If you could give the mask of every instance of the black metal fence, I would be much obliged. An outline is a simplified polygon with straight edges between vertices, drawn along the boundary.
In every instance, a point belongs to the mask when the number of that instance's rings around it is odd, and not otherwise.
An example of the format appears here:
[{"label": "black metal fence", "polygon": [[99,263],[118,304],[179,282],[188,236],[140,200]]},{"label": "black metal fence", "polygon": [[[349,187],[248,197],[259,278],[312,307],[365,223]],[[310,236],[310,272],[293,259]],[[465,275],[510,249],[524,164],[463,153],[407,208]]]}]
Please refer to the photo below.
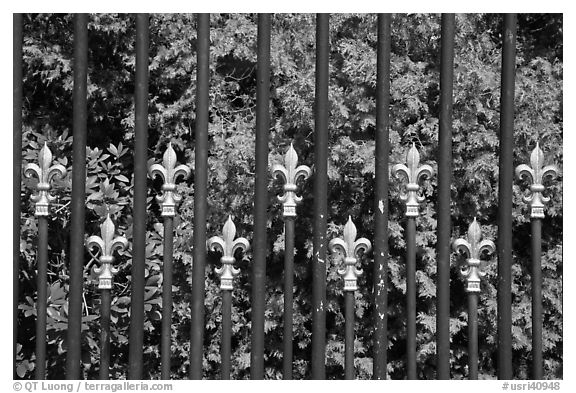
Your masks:
[{"label": "black metal fence", "polygon": [[[345,379],[354,379],[354,312],[358,257],[374,245],[373,378],[386,379],[388,341],[387,326],[388,185],[391,172],[405,182],[406,224],[406,366],[408,379],[416,379],[416,220],[423,197],[419,193],[421,180],[437,175],[437,284],[436,325],[437,379],[450,379],[450,267],[451,247],[465,255],[468,263],[461,269],[467,280],[468,305],[469,379],[478,379],[477,307],[482,273],[480,258],[483,253],[498,252],[498,378],[512,379],[511,299],[512,231],[513,146],[516,27],[516,14],[504,14],[501,76],[498,233],[497,246],[488,239],[482,240],[480,227],[474,218],[466,238],[451,243],[452,117],[455,17],[451,14],[442,14],[439,137],[436,175],[430,165],[420,165],[420,155],[415,145],[408,149],[405,162],[388,167],[389,134],[391,15],[378,15],[376,137],[375,152],[374,239],[358,239],[352,216],[344,227],[344,239],[327,239],[328,195],[328,104],[329,14],[318,14],[316,21],[315,141],[313,179],[314,210],[313,214],[312,379],[325,379],[326,315],[326,263],[328,250],[344,255],[343,275],[345,298]],[[235,226],[230,218],[223,227],[223,237],[207,238],[207,221],[210,21],[207,13],[197,16],[197,55],[194,190],[194,223],[189,375],[191,379],[202,379],[202,351],[204,339],[204,276],[207,246],[222,253],[220,275],[223,301],[222,311],[221,378],[230,379],[231,296],[236,269],[233,265],[235,251],[253,248],[250,375],[253,380],[264,378],[264,343],[268,180],[270,175],[268,157],[268,131],[270,124],[270,14],[258,15],[257,48],[256,140],[253,245],[243,238],[235,239]],[[142,379],[143,373],[144,288],[147,176],[159,176],[163,179],[162,195],[158,197],[164,224],[163,297],[161,347],[161,377],[170,379],[173,221],[180,198],[176,191],[176,181],[190,176],[191,168],[177,164],[175,153],[169,144],[162,163],[149,166],[147,152],[148,109],[149,15],[137,14],[136,22],[135,137],[131,309],[129,339],[128,379]],[[101,224],[101,233],[85,239],[85,216],[88,49],[87,14],[77,14],[74,23],[73,155],[71,211],[69,315],[67,335],[66,377],[80,379],[82,296],[85,246],[100,248],[99,286],[101,293],[101,328],[100,379],[109,378],[110,336],[110,304],[115,250],[127,247],[127,239],[116,236],[114,225],[109,218]],[[66,171],[61,165],[53,165],[51,152],[45,145],[39,153],[39,163],[26,163],[24,174],[39,178],[35,198],[38,225],[38,253],[36,343],[36,379],[46,377],[46,321],[47,217],[50,213],[50,180]],[[283,374],[285,379],[292,379],[292,291],[294,268],[294,236],[298,195],[297,179],[311,176],[311,168],[298,165],[296,152],[291,146],[282,165],[274,162],[273,173],[284,181],[283,212],[285,228]],[[20,233],[20,207],[22,132],[22,15],[14,14],[14,234]],[[543,154],[537,145],[532,154],[531,166],[521,165],[515,171],[529,178],[531,195],[526,201],[531,206],[533,272],[540,273],[541,225],[544,216],[543,177],[558,173],[554,166],[543,167]],[[541,274],[533,274],[533,309],[532,378],[542,379],[542,311]],[[18,328],[19,238],[14,235],[14,360]]]}]

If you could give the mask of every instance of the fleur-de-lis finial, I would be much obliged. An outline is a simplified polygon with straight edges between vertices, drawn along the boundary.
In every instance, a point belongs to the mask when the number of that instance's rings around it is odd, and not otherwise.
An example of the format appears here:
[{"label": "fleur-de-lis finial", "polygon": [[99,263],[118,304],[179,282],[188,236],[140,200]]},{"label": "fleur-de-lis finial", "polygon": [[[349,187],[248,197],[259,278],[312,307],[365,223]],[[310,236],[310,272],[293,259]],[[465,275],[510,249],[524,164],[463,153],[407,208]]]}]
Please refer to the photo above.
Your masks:
[{"label": "fleur-de-lis finial", "polygon": [[176,181],[178,177],[188,178],[191,171],[189,167],[183,164],[177,166],[176,155],[170,141],[163,156],[163,161],[162,165],[158,164],[152,164],[149,168],[149,174],[152,178],[156,175],[160,175],[164,182],[162,186],[163,194],[155,197],[157,201],[160,205],[162,210],[161,215],[171,217],[175,216],[176,204],[180,202],[182,198],[176,191]]},{"label": "fleur-de-lis finial", "polygon": [[531,218],[544,218],[544,206],[550,199],[541,193],[546,189],[542,183],[545,176],[557,176],[559,172],[557,166],[553,165],[544,166],[544,155],[537,142],[537,144],[531,154],[530,161],[531,167],[525,164],[522,164],[516,167],[516,174],[518,178],[526,176],[531,183],[530,188],[531,194],[522,198],[531,208]]},{"label": "fleur-de-lis finial", "polygon": [[56,164],[51,166],[53,155],[45,142],[39,153],[38,159],[39,165],[32,163],[28,163],[24,169],[24,174],[29,178],[35,175],[38,177],[39,181],[36,187],[38,194],[31,196],[31,200],[35,203],[35,216],[48,216],[50,202],[54,201],[55,197],[49,194],[51,180],[56,174],[60,179],[66,176],[67,170],[62,164]]},{"label": "fleur-de-lis finial", "polygon": [[365,238],[356,239],[357,231],[356,227],[350,216],[346,224],[345,224],[343,233],[344,239],[338,238],[332,239],[329,244],[329,247],[332,252],[341,252],[344,256],[344,267],[338,270],[338,273],[344,278],[344,291],[353,291],[357,290],[357,279],[362,273],[361,269],[356,268],[356,264],[357,260],[356,255],[362,250],[367,253],[371,248],[371,244],[369,240]]},{"label": "fleur-de-lis finial", "polygon": [[94,267],[93,269],[94,273],[98,275],[99,281],[98,289],[111,289],[113,276],[119,271],[111,265],[115,260],[113,253],[116,249],[123,250],[127,248],[128,244],[127,239],[123,236],[114,237],[115,231],[115,227],[111,219],[109,213],[105,220],[101,225],[101,237],[96,235],[90,236],[86,241],[86,246],[89,250],[94,247],[98,248],[101,252],[100,259],[100,267]]},{"label": "fleur-de-lis finial", "polygon": [[406,185],[406,189],[407,193],[402,193],[400,196],[402,200],[406,202],[406,217],[417,217],[419,214],[419,203],[423,202],[425,198],[418,194],[420,187],[418,183],[422,177],[426,177],[431,178],[433,173],[433,168],[429,165],[426,164],[419,167],[420,159],[420,154],[413,143],[406,156],[406,164],[397,164],[393,166],[392,171],[398,179],[402,173],[407,178],[408,182]]},{"label": "fleur-de-lis finial", "polygon": [[309,167],[305,165],[297,166],[298,156],[291,143],[289,148],[286,153],[284,161],[285,161],[285,165],[275,164],[272,168],[272,172],[273,176],[280,176],[285,182],[283,189],[285,194],[278,196],[279,201],[283,203],[283,217],[292,217],[296,216],[296,206],[302,199],[300,196],[296,195],[297,187],[296,183],[300,177],[304,179],[309,178],[311,171]]},{"label": "fleur-de-lis finial", "polygon": [[487,239],[483,240],[480,226],[474,217],[473,221],[469,226],[467,236],[467,240],[463,239],[456,239],[452,244],[454,251],[467,256],[465,265],[461,266],[461,273],[467,280],[466,292],[480,292],[480,279],[486,274],[480,267],[480,257],[483,253],[492,254],[496,248],[494,242]]},{"label": "fleur-de-lis finial", "polygon": [[223,238],[216,236],[210,238],[207,242],[208,249],[221,252],[222,256],[220,259],[222,266],[215,269],[216,274],[220,277],[221,282],[219,287],[223,290],[233,290],[233,277],[241,271],[234,267],[233,264],[235,260],[234,255],[239,248],[245,252],[249,250],[250,246],[248,240],[242,237],[234,240],[236,233],[236,228],[230,216],[229,216],[223,228]]}]

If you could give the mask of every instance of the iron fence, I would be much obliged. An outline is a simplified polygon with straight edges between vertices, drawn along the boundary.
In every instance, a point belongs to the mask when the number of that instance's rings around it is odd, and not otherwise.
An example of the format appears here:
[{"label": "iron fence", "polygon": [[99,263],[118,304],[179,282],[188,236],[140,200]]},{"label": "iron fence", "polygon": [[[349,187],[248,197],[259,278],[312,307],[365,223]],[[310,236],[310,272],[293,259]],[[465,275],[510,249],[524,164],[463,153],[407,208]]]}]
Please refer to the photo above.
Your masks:
[{"label": "iron fence", "polygon": [[[265,334],[268,180],[271,175],[282,179],[284,194],[278,197],[282,204],[285,231],[283,359],[283,377],[291,380],[293,363],[292,323],[295,225],[299,201],[298,180],[313,177],[312,337],[311,378],[325,379],[326,317],[326,262],[329,252],[342,254],[345,301],[345,379],[354,379],[354,318],[356,281],[361,273],[356,264],[374,246],[373,378],[387,378],[387,282],[389,177],[393,174],[404,184],[406,260],[406,366],[408,379],[417,379],[416,332],[416,218],[425,199],[420,192],[421,181],[437,175],[437,270],[436,327],[437,379],[450,379],[450,268],[451,248],[465,255],[466,262],[461,271],[467,282],[469,379],[478,379],[478,295],[483,271],[479,261],[483,252],[498,253],[498,378],[512,380],[511,297],[512,235],[513,142],[516,28],[516,14],[505,14],[503,31],[500,118],[498,246],[489,239],[482,240],[482,230],[473,216],[466,238],[451,242],[452,117],[455,17],[451,14],[442,14],[439,134],[436,175],[432,166],[422,163],[416,144],[407,149],[405,161],[388,169],[390,112],[391,15],[378,15],[376,137],[375,152],[374,239],[358,238],[353,216],[344,226],[343,239],[327,237],[328,199],[328,104],[329,14],[317,14],[316,27],[315,145],[313,170],[298,163],[298,155],[291,144],[283,163],[268,163],[268,130],[270,126],[270,14],[258,14],[257,43],[255,176],[253,242],[236,237],[236,228],[230,216],[223,227],[222,235],[207,239],[207,222],[210,25],[209,14],[198,14],[197,23],[196,112],[194,178],[194,219],[189,378],[202,379],[206,256],[207,248],[220,252],[222,265],[218,270],[222,300],[221,378],[229,380],[231,365],[231,310],[234,276],[240,271],[234,266],[236,250],[252,250],[250,378],[264,379],[264,340]],[[148,176],[162,178],[162,194],[158,197],[164,229],[161,354],[161,378],[170,379],[172,292],[173,221],[182,197],[176,192],[176,183],[192,174],[191,168],[179,164],[171,144],[166,147],[162,163],[148,164],[149,15],[136,15],[136,48],[134,185],[131,284],[131,302],[128,379],[143,379],[143,349],[147,184]],[[69,314],[67,331],[66,376],[70,379],[81,378],[81,333],[83,276],[85,247],[100,249],[98,273],[101,298],[100,378],[109,379],[110,335],[110,308],[115,250],[129,247],[125,237],[118,237],[109,216],[101,225],[101,234],[85,234],[88,43],[88,14],[77,14],[74,20],[73,153],[71,213]],[[51,178],[64,175],[67,169],[54,163],[49,147],[45,144],[38,154],[38,163],[26,163],[24,175],[39,178],[33,198],[38,222],[38,246],[36,344],[36,380],[46,377],[46,345],[47,247]],[[516,175],[529,177],[531,196],[524,199],[531,209],[533,273],[532,282],[532,378],[542,379],[542,321],[541,228],[545,203],[543,177],[558,175],[556,166],[543,166],[544,156],[537,144],[532,153],[530,165],[517,166]],[[22,159],[22,16],[14,13],[14,234],[20,233],[20,198]],[[19,294],[19,239],[15,235],[13,264],[14,284],[14,362],[15,369]]]}]

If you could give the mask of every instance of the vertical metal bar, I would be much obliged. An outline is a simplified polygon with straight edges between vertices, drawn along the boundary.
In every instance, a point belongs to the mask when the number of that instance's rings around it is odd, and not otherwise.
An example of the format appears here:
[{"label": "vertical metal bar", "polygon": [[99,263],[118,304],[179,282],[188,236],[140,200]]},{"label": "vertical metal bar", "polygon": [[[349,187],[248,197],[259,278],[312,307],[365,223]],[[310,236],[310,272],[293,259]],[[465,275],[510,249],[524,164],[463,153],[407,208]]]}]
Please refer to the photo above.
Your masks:
[{"label": "vertical metal bar", "polygon": [[478,380],[478,320],[477,316],[478,292],[468,292],[468,346],[469,368],[469,380]]},{"label": "vertical metal bar", "polygon": [[438,195],[437,202],[438,206],[437,245],[437,318],[436,322],[437,328],[437,379],[450,379],[450,341],[449,318],[450,296],[450,269],[451,199],[450,189],[452,181],[452,119],[453,85],[454,40],[455,20],[454,14],[442,14],[441,25],[441,58],[440,91],[439,144],[437,163],[438,161]]},{"label": "vertical metal bar", "polygon": [[222,290],[222,331],[221,354],[221,380],[230,380],[231,362],[231,333],[232,329],[231,318],[232,290]]},{"label": "vertical metal bar", "polygon": [[314,191],[313,248],[313,266],[312,333],[312,379],[325,379],[325,350],[326,342],[325,333],[326,327],[325,302],[326,294],[327,214],[328,181],[327,173],[328,139],[328,91],[329,69],[329,14],[317,14],[316,25],[316,75],[315,98],[315,147],[314,154],[315,158]]},{"label": "vertical metal bar", "polygon": [[354,315],[355,301],[355,291],[346,291],[345,294],[345,380],[351,380],[355,379],[354,354],[354,329],[355,319]]},{"label": "vertical metal bar", "polygon": [[71,204],[70,255],[69,311],[68,322],[68,351],[66,361],[66,379],[80,379],[81,353],[81,331],[84,254],[85,214],[86,151],[87,125],[87,72],[88,50],[87,14],[76,14],[74,24],[74,76],[73,99],[73,156]]},{"label": "vertical metal bar", "polygon": [[255,176],[254,225],[254,260],[252,274],[252,331],[251,338],[252,342],[250,374],[252,379],[263,379],[264,373],[264,324],[267,239],[266,233],[267,229],[268,187],[268,138],[270,117],[269,112],[270,70],[270,29],[271,23],[270,14],[259,14],[258,19],[257,54],[257,93],[255,159],[256,163]]},{"label": "vertical metal bar", "polygon": [[109,380],[110,352],[110,325],[111,293],[111,289],[101,289],[101,314],[100,318],[101,320],[100,325],[101,329],[100,346],[101,349],[100,354],[100,359],[99,380]]},{"label": "vertical metal bar", "polygon": [[499,379],[513,379],[512,360],[511,329],[511,275],[512,253],[512,191],[514,170],[513,163],[513,150],[514,104],[516,25],[516,14],[504,14],[502,61],[501,102],[499,166],[499,199],[498,222],[498,291],[497,295],[498,311],[498,375]]},{"label": "vertical metal bar", "polygon": [[407,355],[407,376],[409,380],[417,379],[416,354],[416,284],[415,280],[416,270],[416,246],[415,242],[416,234],[416,228],[415,217],[407,217],[406,228],[406,243],[407,247],[406,260],[406,273],[407,321],[407,345],[406,349]]},{"label": "vertical metal bar", "polygon": [[192,277],[191,330],[190,379],[202,379],[202,373],[204,314],[204,289],[206,254],[207,181],[208,132],[209,80],[209,64],[210,14],[197,14],[197,81],[195,140],[195,176],[194,185],[195,189],[194,202],[193,266]]},{"label": "vertical metal bar", "polygon": [[48,224],[46,216],[38,216],[38,223],[37,278],[37,296],[36,309],[37,313],[36,324],[36,358],[35,379],[41,380],[46,378],[46,332],[47,310],[47,290],[48,238]]},{"label": "vertical metal bar", "polygon": [[533,371],[532,379],[543,379],[542,338],[542,283],[541,260],[541,228],[542,222],[540,218],[531,218],[532,254],[532,359],[532,373]]},{"label": "vertical metal bar", "polygon": [[388,345],[387,330],[387,282],[388,240],[388,188],[389,171],[388,167],[389,147],[389,116],[390,94],[390,62],[391,40],[391,14],[378,14],[377,75],[377,96],[375,166],[375,209],[374,262],[374,296],[375,300],[374,317],[375,332],[374,339],[374,352],[373,373],[374,379],[387,379],[387,349]]},{"label": "vertical metal bar", "polygon": [[285,218],[285,237],[284,286],[284,316],[283,339],[283,380],[292,380],[293,344],[293,335],[292,331],[293,325],[293,298],[294,254],[294,228],[295,226],[294,217],[289,216]]},{"label": "vertical metal bar", "polygon": [[23,93],[22,84],[22,44],[23,40],[22,23],[22,14],[14,12],[13,17],[13,177],[12,175],[13,183],[13,375],[16,379],[17,355],[18,325],[19,283],[20,241],[20,227],[21,211],[20,207],[21,199],[22,150],[22,97]]},{"label": "vertical metal bar", "polygon": [[133,212],[133,238],[132,267],[131,271],[132,279],[131,312],[129,335],[129,364],[128,379],[143,379],[143,344],[145,265],[146,229],[147,171],[148,125],[148,76],[149,54],[149,15],[145,13],[136,14],[136,44],[135,109],[134,197]]},{"label": "vertical metal bar", "polygon": [[170,379],[171,359],[171,336],[172,314],[173,305],[172,302],[172,285],[173,263],[173,217],[169,216],[164,216],[164,238],[163,261],[163,281],[162,304],[162,319],[161,342],[161,379]]},{"label": "vertical metal bar", "polygon": [[480,259],[481,254],[490,254],[494,252],[496,247],[494,243],[488,239],[482,240],[481,228],[475,217],[468,230],[467,239],[456,239],[453,243],[453,249],[461,255],[464,254],[467,256],[466,263],[462,268],[460,272],[467,280],[466,291],[468,294],[468,346],[469,368],[469,379],[473,380],[478,379],[478,326],[477,308],[480,289],[480,278],[485,275],[480,267],[481,262]]}]

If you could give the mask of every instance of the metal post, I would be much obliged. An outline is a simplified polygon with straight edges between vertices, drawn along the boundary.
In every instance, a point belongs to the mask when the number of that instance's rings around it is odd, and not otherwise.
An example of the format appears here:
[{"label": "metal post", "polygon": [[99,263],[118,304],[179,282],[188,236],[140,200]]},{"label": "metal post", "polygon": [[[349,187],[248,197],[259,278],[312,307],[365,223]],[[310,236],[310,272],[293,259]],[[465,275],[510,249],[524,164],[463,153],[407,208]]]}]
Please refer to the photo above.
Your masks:
[{"label": "metal post", "polygon": [[133,244],[131,276],[132,275],[131,313],[129,335],[129,364],[128,379],[143,379],[143,341],[145,268],[146,257],[145,253],[146,243],[146,221],[147,215],[146,211],[147,189],[148,109],[148,77],[149,55],[149,15],[145,13],[136,14],[136,54],[135,119],[134,191],[133,214]]},{"label": "metal post", "polygon": [[56,174],[61,178],[65,176],[66,172],[66,168],[62,165],[58,164],[52,165],[52,155],[49,149],[46,142],[38,153],[38,164],[29,162],[23,170],[27,177],[38,176],[38,182],[35,189],[39,192],[31,196],[31,200],[35,203],[35,215],[38,219],[37,282],[37,295],[36,308],[37,312],[36,327],[36,379],[44,379],[46,368],[46,330],[47,308],[47,276],[48,254],[48,223],[47,218],[49,214],[49,210],[50,202],[56,198],[49,194],[51,180]]},{"label": "metal post", "polygon": [[164,229],[162,302],[161,358],[161,379],[170,379],[171,359],[171,335],[172,313],[172,285],[173,263],[173,218],[176,213],[176,204],[181,201],[182,197],[176,192],[176,179],[181,176],[187,178],[190,174],[190,168],[185,165],[177,165],[177,160],[176,153],[169,142],[164,154],[162,164],[151,164],[148,171],[152,179],[156,174],[163,179],[162,194],[157,196],[156,199],[161,208],[161,214],[164,219],[163,225]]},{"label": "metal post", "polygon": [[172,285],[173,263],[173,216],[164,216],[164,222],[163,276],[162,293],[162,319],[161,342],[161,379],[170,379],[171,361],[171,332],[173,303],[172,298]]},{"label": "metal post", "polygon": [[100,359],[99,380],[109,380],[110,354],[110,320],[111,298],[111,289],[101,289],[101,307],[100,324],[101,328],[100,345]]},{"label": "metal post", "polygon": [[416,271],[416,246],[415,242],[416,230],[415,217],[407,217],[406,228],[406,245],[407,249],[406,254],[406,311],[407,335],[406,339],[407,369],[407,376],[409,380],[417,379],[416,350],[416,283],[415,279]]},{"label": "metal post", "polygon": [[354,291],[347,291],[345,294],[345,380],[351,380],[355,379],[354,354],[354,330],[355,318],[354,314],[355,304]]},{"label": "metal post", "polygon": [[14,12],[13,17],[13,177],[13,280],[13,377],[16,378],[17,358],[18,324],[19,284],[20,242],[21,198],[22,147],[22,43],[23,39],[22,26],[22,14]]},{"label": "metal post", "polygon": [[338,274],[342,276],[344,280],[345,302],[345,377],[347,380],[354,379],[355,372],[354,365],[354,320],[355,292],[357,289],[357,278],[362,274],[362,270],[356,267],[357,259],[357,254],[361,251],[368,252],[371,248],[371,243],[365,238],[356,239],[357,230],[349,215],[348,221],[344,227],[343,239],[337,238],[330,240],[329,247],[332,252],[340,252],[344,258],[344,266],[338,270]]},{"label": "metal post", "polygon": [[204,324],[204,284],[206,257],[205,247],[206,241],[207,193],[208,125],[209,85],[209,64],[210,14],[197,14],[197,21],[198,36],[197,41],[197,79],[195,140],[194,227],[193,242],[194,246],[193,255],[191,319],[190,379],[202,379],[203,340]]},{"label": "metal post", "polygon": [[451,208],[450,204],[451,196],[450,188],[452,183],[452,117],[453,83],[454,40],[455,18],[454,14],[442,14],[440,94],[439,142],[438,157],[438,193],[437,202],[438,206],[437,245],[437,318],[436,322],[437,328],[437,379],[450,379],[450,341],[449,318],[450,296],[450,245],[451,223]]},{"label": "metal post", "polygon": [[469,379],[474,380],[478,379],[478,328],[477,313],[478,295],[481,289],[480,285],[482,277],[486,274],[481,265],[480,258],[482,254],[492,254],[495,250],[495,246],[492,240],[486,239],[482,240],[482,234],[480,226],[474,217],[473,221],[469,226],[467,235],[467,239],[456,239],[452,245],[455,251],[466,256],[466,263],[460,266],[460,274],[465,277],[467,285],[466,290],[468,297],[468,346],[469,368]]},{"label": "metal post", "polygon": [[532,247],[532,354],[533,360],[532,370],[533,372],[532,379],[538,380],[543,378],[542,337],[542,282],[541,259],[541,228],[542,222],[541,218],[531,218],[531,225]]},{"label": "metal post", "polygon": [[326,314],[325,316],[326,290],[326,248],[327,216],[328,212],[327,205],[328,189],[327,166],[328,144],[328,114],[329,46],[329,14],[317,14],[316,27],[316,75],[315,98],[315,148],[314,152],[315,160],[314,193],[313,238],[313,263],[312,268],[313,274],[312,325],[312,379],[325,379]]},{"label": "metal post", "polygon": [[285,249],[284,272],[284,316],[283,339],[283,380],[292,380],[293,344],[293,335],[292,331],[293,325],[293,303],[294,259],[294,217],[285,217]]},{"label": "metal post", "polygon": [[389,171],[388,167],[389,145],[389,116],[390,94],[390,62],[391,40],[391,14],[378,14],[377,75],[377,95],[375,165],[375,207],[374,258],[374,324],[375,328],[374,339],[374,352],[373,373],[374,379],[387,379],[387,349],[388,345],[387,330],[387,288],[388,234],[388,189]]},{"label": "metal post", "polygon": [[80,379],[81,353],[81,331],[84,253],[85,213],[86,152],[87,130],[87,71],[88,51],[87,14],[76,14],[74,22],[74,74],[73,107],[73,156],[71,204],[70,255],[70,272],[68,329],[67,336],[68,349],[66,361],[66,379]]},{"label": "metal post", "polygon": [[230,216],[229,217],[223,228],[223,238],[216,236],[210,238],[206,244],[209,249],[223,253],[220,259],[222,266],[215,269],[216,274],[220,277],[220,287],[222,294],[222,331],[221,354],[221,362],[222,366],[221,373],[221,378],[225,380],[230,379],[231,359],[231,333],[232,329],[231,322],[231,307],[232,299],[231,295],[233,288],[233,278],[241,271],[233,266],[235,259],[234,255],[236,251],[241,250],[247,251],[250,247],[248,240],[242,237],[235,239],[236,228]]},{"label": "metal post", "polygon": [[356,227],[352,221],[352,217],[348,216],[348,221],[344,227],[344,239],[336,238],[331,240],[328,246],[332,252],[339,252],[343,254],[344,258],[344,265],[338,272],[344,280],[345,303],[345,325],[344,370],[346,379],[354,379],[354,294],[358,288],[358,276],[362,275],[362,270],[356,267],[356,255],[362,250],[369,252],[372,246],[369,240],[365,238],[356,239]]},{"label": "metal post", "polygon": [[47,310],[47,290],[48,238],[48,224],[46,216],[38,216],[38,233],[37,284],[37,293],[38,295],[36,305],[37,312],[36,325],[36,356],[35,379],[41,380],[46,378],[46,332]]},{"label": "metal post", "polygon": [[512,325],[511,310],[511,294],[512,236],[512,192],[514,168],[513,163],[514,102],[516,25],[516,14],[504,14],[504,20],[502,58],[501,105],[499,164],[499,194],[498,227],[498,290],[497,297],[498,321],[497,325],[498,337],[498,379],[513,379],[512,358],[513,358],[511,332]]},{"label": "metal post", "polygon": [[232,297],[231,290],[222,290],[222,331],[221,354],[221,380],[230,380],[231,364],[231,333],[232,329],[231,318]]},{"label": "metal post", "polygon": [[416,268],[416,224],[415,220],[419,213],[419,204],[425,200],[425,197],[418,194],[420,188],[419,183],[420,179],[426,177],[430,178],[433,174],[433,170],[431,166],[426,164],[419,167],[420,159],[420,155],[413,142],[406,155],[406,164],[397,164],[393,166],[392,172],[397,177],[404,176],[408,182],[405,187],[407,193],[403,193],[399,196],[406,204],[406,233],[405,237],[406,241],[406,292],[407,304],[406,308],[407,318],[407,335],[406,339],[407,363],[407,373],[408,379],[417,379],[416,353],[416,284],[415,280]]},{"label": "metal post", "polygon": [[296,212],[296,205],[303,199],[296,194],[297,188],[297,182],[299,178],[308,178],[311,172],[310,168],[305,165],[297,166],[298,162],[298,156],[291,143],[284,160],[285,165],[277,164],[273,165],[272,170],[272,174],[281,178],[285,183],[283,188],[284,194],[278,197],[278,200],[283,203],[283,215],[285,222],[285,248],[284,271],[284,311],[283,344],[283,379],[288,380],[292,379],[293,337],[292,332],[293,320],[293,280],[294,270],[293,266],[294,262],[294,232]]},{"label": "metal post", "polygon": [[478,296],[478,292],[468,292],[468,346],[469,368],[469,380],[478,380],[478,311],[477,313]]},{"label": "metal post", "polygon": [[270,14],[258,14],[257,56],[256,129],[255,154],[255,188],[254,211],[254,257],[252,275],[252,320],[251,339],[252,343],[250,375],[252,379],[264,379],[264,328],[266,268],[267,242],[268,176],[268,138],[270,118],[269,109],[270,77],[270,31],[271,21]]},{"label": "metal post", "polygon": [[109,379],[110,354],[110,321],[111,299],[111,292],[113,285],[113,277],[119,271],[112,265],[115,259],[113,254],[116,249],[123,250],[128,246],[128,240],[122,236],[114,237],[115,233],[115,227],[109,214],[100,227],[101,236],[95,235],[89,237],[86,241],[86,245],[88,249],[98,248],[100,254],[99,259],[99,266],[94,266],[93,271],[98,277],[98,287],[101,292],[101,307],[100,324],[101,322],[100,362],[99,377],[103,380]]},{"label": "metal post", "polygon": [[550,177],[557,176],[559,172],[558,168],[554,165],[550,165],[544,166],[544,155],[537,142],[530,158],[530,166],[523,164],[519,165],[516,169],[516,175],[520,178],[527,177],[530,182],[530,194],[522,199],[530,206],[531,228],[532,260],[532,362],[533,379],[542,379],[543,370],[542,347],[542,282],[541,259],[541,228],[545,205],[550,199],[541,193],[546,189],[542,183],[545,177]]}]

